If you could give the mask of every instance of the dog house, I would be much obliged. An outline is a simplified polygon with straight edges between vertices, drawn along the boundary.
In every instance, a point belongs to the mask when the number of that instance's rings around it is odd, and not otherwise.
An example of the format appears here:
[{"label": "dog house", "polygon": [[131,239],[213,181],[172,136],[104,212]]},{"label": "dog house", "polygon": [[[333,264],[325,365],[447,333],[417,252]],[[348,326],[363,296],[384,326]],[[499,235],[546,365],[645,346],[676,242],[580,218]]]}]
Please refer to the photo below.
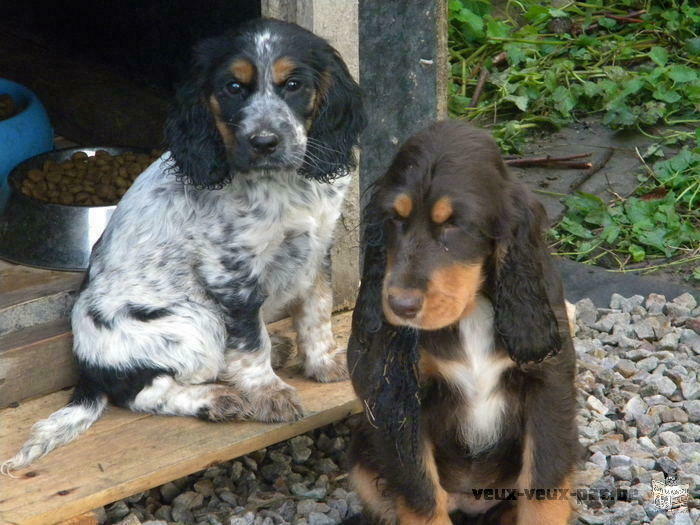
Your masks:
[{"label": "dog house", "polygon": [[[199,39],[261,15],[298,23],[330,41],[337,48],[364,90],[369,124],[363,135],[359,171],[338,226],[332,257],[336,314],[334,324],[339,344],[345,344],[359,278],[361,204],[373,181],[385,170],[402,141],[435,119],[446,116],[447,87],[446,3],[355,0],[203,0],[198,2],[151,0],[121,5],[82,0],[48,6],[37,0],[0,5],[0,74],[30,87],[44,103],[58,137],[56,145],[161,147],[162,126],[175,81],[185,73],[191,45]],[[307,431],[360,410],[349,383],[322,386],[282,373],[284,379],[297,387],[308,414],[294,424],[242,424],[216,425],[185,418],[160,418],[114,409],[82,438],[43,459],[15,479],[0,476],[0,521],[15,523],[53,523],[86,513],[91,509]],[[57,272],[0,262],[0,459],[11,456],[27,436],[30,425],[65,403],[76,380],[67,317],[82,276],[80,272]],[[270,330],[289,332],[290,322],[281,319]],[[95,523],[88,513],[70,523]]]}]

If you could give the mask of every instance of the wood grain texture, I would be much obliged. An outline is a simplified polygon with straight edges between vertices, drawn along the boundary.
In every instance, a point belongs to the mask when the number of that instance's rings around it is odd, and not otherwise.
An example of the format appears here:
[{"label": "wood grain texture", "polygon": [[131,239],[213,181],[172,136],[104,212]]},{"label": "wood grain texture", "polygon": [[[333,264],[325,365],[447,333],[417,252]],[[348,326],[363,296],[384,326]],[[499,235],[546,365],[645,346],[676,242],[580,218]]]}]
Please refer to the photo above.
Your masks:
[{"label": "wood grain texture", "polygon": [[436,111],[438,119],[447,119],[449,116],[448,108],[450,77],[450,70],[448,44],[448,7],[447,0],[436,0],[436,36],[435,69],[437,78],[436,81]]},{"label": "wood grain texture", "polygon": [[89,512],[60,522],[55,525],[97,525],[100,523],[95,513]]},{"label": "wood grain texture", "polygon": [[83,278],[83,272],[67,272],[46,270],[0,261],[0,314],[7,308],[42,298],[57,293],[77,290]]},{"label": "wood grain texture", "polygon": [[69,330],[69,323],[65,319],[13,332],[0,338],[0,409],[25,399],[50,393],[75,384],[77,377],[75,363],[72,352],[72,336]]},{"label": "wood grain texture", "polygon": [[[40,459],[30,468],[17,473],[18,479],[0,477],[0,523],[29,525],[51,523],[70,518],[95,508],[197,471],[216,463],[234,458],[284,440],[360,411],[361,407],[349,382],[322,384],[302,379],[297,372],[286,369],[280,372],[281,377],[297,388],[305,411],[305,417],[298,422],[282,424],[242,423],[208,423],[192,418],[152,416],[110,407],[106,415],[78,439]],[[25,440],[32,425],[66,403],[70,395],[69,391],[61,391],[22,403],[19,407],[0,410],[0,458],[5,459],[13,455]],[[347,312],[334,316],[334,328],[339,344],[346,345],[351,314]],[[271,330],[285,334],[289,331],[289,320],[271,324]]]}]

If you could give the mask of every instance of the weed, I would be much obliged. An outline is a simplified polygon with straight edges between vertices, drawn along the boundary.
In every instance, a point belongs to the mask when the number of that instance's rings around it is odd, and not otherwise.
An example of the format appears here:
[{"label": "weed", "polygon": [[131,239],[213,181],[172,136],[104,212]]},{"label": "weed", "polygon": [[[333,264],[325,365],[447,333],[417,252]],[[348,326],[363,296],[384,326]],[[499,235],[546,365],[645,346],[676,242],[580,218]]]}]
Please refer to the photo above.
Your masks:
[{"label": "weed", "polygon": [[[596,195],[580,192],[565,199],[567,213],[550,233],[558,252],[573,259],[623,269],[631,263],[640,263],[654,257],[670,258],[681,255],[690,262],[700,260],[700,148],[692,149],[686,147],[670,159],[657,161],[644,175],[640,175],[640,185],[634,196],[608,203]],[[697,278],[700,272],[697,267],[692,277]]]},{"label": "weed", "polygon": [[[545,6],[543,2],[512,0],[508,3],[507,19],[494,18],[489,0],[449,0],[450,22],[449,35],[452,75],[450,109],[453,115],[470,119],[494,127],[494,134],[505,152],[517,151],[531,129],[546,126],[558,127],[571,122],[581,115],[600,114],[604,123],[613,128],[647,127],[657,124],[700,124],[700,77],[695,69],[700,63],[700,39],[696,33],[700,24],[700,8],[692,6],[690,0],[650,1],[625,0],[613,2],[594,0],[587,2],[570,2],[559,8]],[[483,92],[477,103],[472,107],[471,98],[484,69],[489,73]],[[691,132],[675,131],[666,137],[670,142],[690,138]],[[631,10],[646,11],[633,18],[625,17]],[[493,60],[504,53],[506,60]]]},{"label": "weed", "polygon": [[[500,19],[494,16],[490,0],[450,0],[451,115],[477,121],[480,125],[489,127],[504,152],[517,152],[533,129],[561,127],[583,116],[597,115],[611,128],[635,128],[648,136],[652,126],[666,126],[665,134],[653,137],[665,144],[683,144],[695,139],[698,148],[685,147],[674,157],[664,160],[658,143],[650,148],[644,156],[657,161],[639,176],[640,185],[632,196],[608,203],[593,194],[579,193],[566,198],[567,214],[550,232],[557,253],[577,260],[623,270],[646,262],[646,271],[689,262],[697,265],[691,277],[700,280],[700,143],[700,130],[686,131],[681,126],[695,127],[700,121],[700,36],[700,9],[690,0],[665,0],[571,1],[558,8],[533,0],[510,0]],[[648,264],[653,258],[676,259],[660,264]],[[480,83],[483,91],[474,97]]]}]

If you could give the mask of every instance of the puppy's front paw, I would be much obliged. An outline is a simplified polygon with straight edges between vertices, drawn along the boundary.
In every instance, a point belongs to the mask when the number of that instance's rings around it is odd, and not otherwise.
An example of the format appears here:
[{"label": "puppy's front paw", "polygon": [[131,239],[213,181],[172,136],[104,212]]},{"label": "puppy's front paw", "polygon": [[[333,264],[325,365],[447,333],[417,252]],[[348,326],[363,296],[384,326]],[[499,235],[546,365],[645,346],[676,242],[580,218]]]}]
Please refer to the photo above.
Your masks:
[{"label": "puppy's front paw", "polygon": [[278,369],[288,365],[293,356],[295,355],[296,351],[295,345],[290,337],[272,333],[270,336],[272,346],[271,363],[274,370]]},{"label": "puppy's front paw", "polygon": [[334,382],[347,380],[349,377],[347,366],[346,350],[337,350],[323,356],[321,359],[305,363],[305,375],[310,378],[320,382]]},{"label": "puppy's front paw", "polygon": [[277,384],[268,388],[263,388],[250,393],[248,396],[250,401],[250,414],[249,419],[265,422],[281,422],[294,421],[300,419],[303,415],[303,410],[296,390],[292,387],[283,383],[281,385]]},{"label": "puppy's front paw", "polygon": [[236,419],[245,419],[248,415],[249,411],[248,402],[241,397],[234,389],[227,387],[221,387],[216,389],[211,399],[207,405],[201,408],[197,414],[200,419],[213,422],[221,422],[230,421]]}]

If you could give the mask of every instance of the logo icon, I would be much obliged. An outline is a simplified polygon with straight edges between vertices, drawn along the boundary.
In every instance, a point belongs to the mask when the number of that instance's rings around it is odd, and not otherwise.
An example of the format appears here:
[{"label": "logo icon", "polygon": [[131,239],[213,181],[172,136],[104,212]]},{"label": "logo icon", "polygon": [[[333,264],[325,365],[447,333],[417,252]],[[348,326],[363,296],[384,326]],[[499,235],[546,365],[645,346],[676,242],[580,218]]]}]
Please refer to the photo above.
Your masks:
[{"label": "logo icon", "polygon": [[686,510],[687,512],[687,507],[689,499],[689,485],[681,485],[679,481],[676,477],[669,476],[663,481],[652,481],[653,504],[661,509],[674,512]]}]

